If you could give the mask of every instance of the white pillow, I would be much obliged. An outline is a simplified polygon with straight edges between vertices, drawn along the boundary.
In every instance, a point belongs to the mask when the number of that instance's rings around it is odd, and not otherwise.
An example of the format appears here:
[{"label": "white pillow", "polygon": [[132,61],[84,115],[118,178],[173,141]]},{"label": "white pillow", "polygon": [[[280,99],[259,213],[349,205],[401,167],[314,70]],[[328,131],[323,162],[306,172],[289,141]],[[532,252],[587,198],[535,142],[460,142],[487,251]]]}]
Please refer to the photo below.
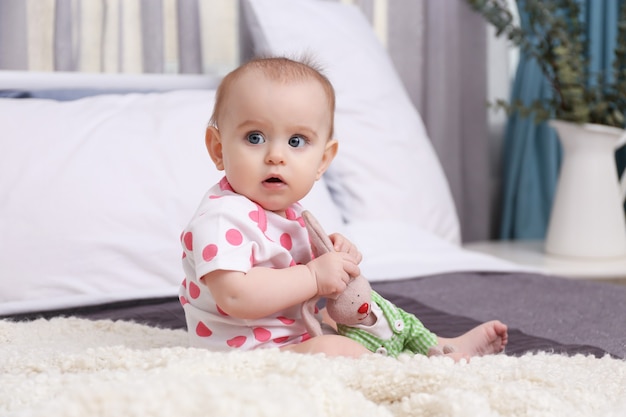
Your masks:
[{"label": "white pillow", "polygon": [[[69,102],[33,99],[0,99],[0,293],[0,314],[6,314],[67,307],[128,299],[175,295],[183,277],[179,237],[206,190],[223,176],[215,169],[204,147],[204,131],[212,110],[214,91],[189,90],[157,94],[102,95]],[[328,230],[339,230],[343,223],[322,178],[304,201]]]},{"label": "white pillow", "polygon": [[418,227],[454,243],[460,243],[459,223],[449,186],[420,117],[410,100],[387,54],[359,9],[354,6],[334,2],[311,0],[244,0],[246,20],[252,34],[255,53],[261,55],[282,55],[297,58],[305,54],[312,55],[323,68],[337,91],[336,136],[340,143],[338,156],[330,167],[326,178],[346,222],[377,221],[406,222],[409,227]]},{"label": "white pillow", "polygon": [[360,267],[362,274],[370,281],[374,282],[381,281],[407,279],[422,276],[463,272],[509,272],[513,271],[538,272],[537,268],[533,268],[519,265],[488,255],[464,249],[460,246],[444,240],[416,227],[411,228],[407,223],[390,220],[374,222],[354,222],[349,224],[344,231],[345,235],[354,242],[358,242],[363,258]]}]

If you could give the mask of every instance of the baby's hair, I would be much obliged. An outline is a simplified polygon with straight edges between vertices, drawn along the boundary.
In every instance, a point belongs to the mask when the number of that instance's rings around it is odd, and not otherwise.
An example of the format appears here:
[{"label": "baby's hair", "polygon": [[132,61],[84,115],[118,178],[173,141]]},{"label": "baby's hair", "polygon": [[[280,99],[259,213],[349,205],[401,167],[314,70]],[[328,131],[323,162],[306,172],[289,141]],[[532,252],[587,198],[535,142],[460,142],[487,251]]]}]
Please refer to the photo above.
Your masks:
[{"label": "baby's hair", "polygon": [[218,121],[225,102],[225,97],[233,84],[241,75],[251,70],[259,70],[270,80],[285,82],[300,81],[312,78],[320,82],[327,97],[331,116],[331,122],[330,137],[333,137],[334,129],[335,95],[333,86],[328,79],[322,72],[322,68],[309,57],[303,57],[297,60],[284,57],[260,57],[251,60],[240,66],[225,76],[221,82],[216,92],[215,104],[209,124],[218,128]]}]

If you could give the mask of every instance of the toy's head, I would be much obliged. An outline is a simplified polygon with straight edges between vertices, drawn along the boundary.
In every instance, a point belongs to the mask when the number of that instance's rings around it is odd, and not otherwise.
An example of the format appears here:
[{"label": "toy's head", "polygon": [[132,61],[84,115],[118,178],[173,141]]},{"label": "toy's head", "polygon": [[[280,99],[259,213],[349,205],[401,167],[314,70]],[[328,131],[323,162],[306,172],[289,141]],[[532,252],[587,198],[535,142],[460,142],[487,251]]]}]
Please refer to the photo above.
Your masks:
[{"label": "toy's head", "polygon": [[327,299],[326,304],[326,308],[329,315],[335,322],[350,326],[358,324],[371,325],[375,319],[371,314],[371,294],[372,290],[368,281],[363,276],[359,276],[350,281],[346,289],[335,299]]}]

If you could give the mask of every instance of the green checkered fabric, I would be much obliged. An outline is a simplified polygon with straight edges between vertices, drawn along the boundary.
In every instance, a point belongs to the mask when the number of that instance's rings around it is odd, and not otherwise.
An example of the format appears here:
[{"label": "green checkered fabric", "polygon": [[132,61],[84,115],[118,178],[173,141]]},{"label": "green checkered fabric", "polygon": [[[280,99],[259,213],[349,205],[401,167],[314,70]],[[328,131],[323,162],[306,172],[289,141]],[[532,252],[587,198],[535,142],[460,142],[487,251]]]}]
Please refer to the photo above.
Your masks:
[{"label": "green checkered fabric", "polygon": [[[348,337],[360,343],[372,352],[382,353],[396,358],[400,353],[405,352],[419,353],[425,355],[430,347],[437,345],[437,336],[428,330],[417,317],[397,307],[374,291],[372,291],[372,302],[377,304],[380,307],[393,335],[390,339],[384,340],[372,334],[362,326],[355,327],[338,324],[338,333]],[[384,318],[378,317],[378,321]]]}]

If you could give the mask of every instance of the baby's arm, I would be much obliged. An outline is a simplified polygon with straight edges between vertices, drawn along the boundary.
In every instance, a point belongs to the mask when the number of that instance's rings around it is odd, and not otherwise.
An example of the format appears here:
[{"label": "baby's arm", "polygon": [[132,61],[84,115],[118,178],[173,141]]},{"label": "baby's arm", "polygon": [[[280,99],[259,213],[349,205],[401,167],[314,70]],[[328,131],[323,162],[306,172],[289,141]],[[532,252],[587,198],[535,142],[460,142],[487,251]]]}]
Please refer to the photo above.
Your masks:
[{"label": "baby's arm", "polygon": [[216,270],[204,276],[202,280],[209,289],[220,308],[231,316],[244,319],[255,319],[264,317],[275,312],[303,302],[317,295],[322,296],[330,296],[343,292],[351,276],[360,274],[358,266],[354,261],[352,256],[345,253],[328,253],[313,260],[306,265],[299,265],[282,269],[277,269],[262,267],[255,267],[246,273],[235,271]]}]

